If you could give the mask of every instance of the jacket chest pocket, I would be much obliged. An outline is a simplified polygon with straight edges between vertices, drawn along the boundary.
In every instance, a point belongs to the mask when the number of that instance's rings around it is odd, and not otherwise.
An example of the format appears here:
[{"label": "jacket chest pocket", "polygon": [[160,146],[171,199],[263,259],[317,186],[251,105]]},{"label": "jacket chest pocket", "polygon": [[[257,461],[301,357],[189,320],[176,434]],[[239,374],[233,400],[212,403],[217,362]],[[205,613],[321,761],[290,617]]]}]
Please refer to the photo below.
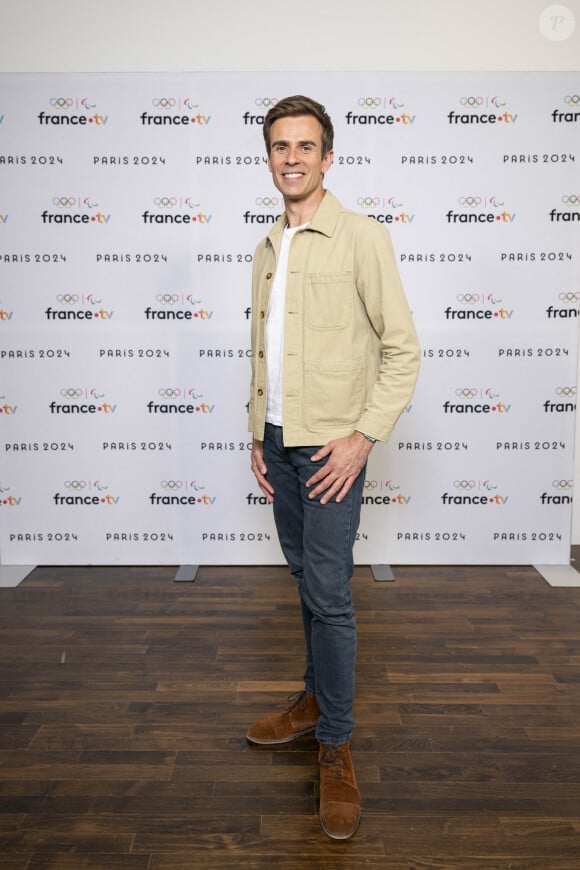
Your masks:
[{"label": "jacket chest pocket", "polygon": [[352,272],[320,272],[306,274],[305,297],[306,325],[313,330],[333,330],[342,329],[349,325],[352,319],[353,298],[354,288]]}]

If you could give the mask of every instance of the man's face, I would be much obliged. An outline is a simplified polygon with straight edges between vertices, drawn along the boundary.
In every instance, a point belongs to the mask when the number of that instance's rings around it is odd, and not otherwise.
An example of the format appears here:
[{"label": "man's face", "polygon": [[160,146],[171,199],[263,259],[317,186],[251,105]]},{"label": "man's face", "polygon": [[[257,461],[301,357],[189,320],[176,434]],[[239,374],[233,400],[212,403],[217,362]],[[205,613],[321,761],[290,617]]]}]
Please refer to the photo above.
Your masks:
[{"label": "man's face", "polygon": [[322,130],[320,122],[311,115],[280,118],[273,123],[270,132],[270,151],[268,166],[272,174],[274,184],[287,201],[296,202],[306,201],[321,196],[324,174],[332,164],[334,152],[330,151],[322,158]]}]

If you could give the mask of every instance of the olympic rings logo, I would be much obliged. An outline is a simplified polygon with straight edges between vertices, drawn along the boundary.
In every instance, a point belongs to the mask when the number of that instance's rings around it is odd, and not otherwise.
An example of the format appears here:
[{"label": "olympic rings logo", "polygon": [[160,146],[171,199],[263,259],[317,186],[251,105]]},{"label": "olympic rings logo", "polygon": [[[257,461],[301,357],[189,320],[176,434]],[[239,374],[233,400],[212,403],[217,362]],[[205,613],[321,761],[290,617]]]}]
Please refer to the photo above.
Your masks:
[{"label": "olympic rings logo", "polygon": [[172,490],[180,489],[183,485],[182,481],[169,480],[165,480],[161,482],[162,488]]},{"label": "olympic rings logo", "polygon": [[161,304],[175,304],[179,299],[179,295],[175,293],[172,294],[168,293],[161,293],[156,295],[156,301]]},{"label": "olympic rings logo", "polygon": [[154,98],[152,101],[152,105],[156,108],[171,108],[175,107],[177,101],[173,98]]},{"label": "olympic rings logo", "polygon": [[477,293],[459,293],[456,298],[460,303],[467,304],[474,304],[480,300],[480,295]]},{"label": "olympic rings logo", "polygon": [[255,199],[255,204],[260,207],[271,208],[277,206],[279,202],[278,198],[274,196],[275,197],[259,197]]},{"label": "olympic rings logo", "polygon": [[57,301],[63,304],[74,304],[78,302],[80,298],[77,294],[58,294],[57,297]]},{"label": "olympic rings logo", "polygon": [[361,97],[357,99],[357,104],[363,108],[369,109],[372,108],[378,108],[382,104],[383,100],[378,97]]},{"label": "olympic rings logo", "polygon": [[168,398],[178,398],[181,394],[181,388],[159,388],[158,393],[161,397]]},{"label": "olympic rings logo", "polygon": [[265,97],[261,98],[256,98],[254,102],[257,107],[262,108],[268,109],[273,107],[278,102],[278,98],[272,98]]},{"label": "olympic rings logo", "polygon": [[66,197],[54,197],[52,200],[52,204],[60,208],[70,208],[76,204],[76,197]]},{"label": "olympic rings logo", "polygon": [[83,390],[79,388],[62,388],[60,391],[60,395],[64,398],[78,398],[83,395]]},{"label": "olympic rings logo", "polygon": [[577,195],[571,194],[573,195],[566,195],[562,196],[562,202],[567,205],[575,206],[580,204],[580,194],[575,194]]},{"label": "olympic rings logo", "polygon": [[76,491],[84,489],[87,485],[86,481],[68,480],[64,483],[65,488],[72,490],[76,490]]},{"label": "olympic rings logo", "polygon": [[61,109],[70,108],[73,104],[73,100],[70,98],[50,98],[50,105],[55,108]]},{"label": "olympic rings logo", "polygon": [[559,295],[559,300],[566,302],[578,302],[580,299],[580,291],[562,291]]},{"label": "olympic rings logo", "polygon": [[364,488],[367,489],[374,489],[376,488],[378,484],[376,480],[365,480],[364,484]]},{"label": "olympic rings logo", "polygon": [[482,105],[484,101],[482,97],[462,97],[460,100],[461,105],[465,106],[469,108],[476,108]]},{"label": "olympic rings logo", "polygon": [[457,388],[455,391],[455,395],[459,397],[465,398],[474,397],[478,395],[478,390],[475,388]]},{"label": "olympic rings logo", "polygon": [[455,480],[453,483],[454,488],[465,490],[470,490],[474,488],[476,484],[476,482],[472,480]]},{"label": "olympic rings logo", "polygon": [[375,207],[379,206],[380,202],[380,197],[369,197],[371,196],[362,197],[362,196],[357,199],[357,204],[361,207]]},{"label": "olympic rings logo", "polygon": [[154,203],[157,207],[162,208],[173,208],[177,203],[177,199],[174,197],[170,197],[164,196],[162,197],[157,197],[154,199]]},{"label": "olympic rings logo", "polygon": [[580,105],[580,95],[576,94],[574,95],[568,95],[564,98],[564,102],[569,105],[576,106]]},{"label": "olympic rings logo", "polygon": [[573,488],[574,482],[573,480],[555,480],[551,482],[554,489],[565,490],[569,490]]},{"label": "olympic rings logo", "polygon": [[465,197],[460,197],[458,200],[459,204],[466,207],[474,207],[481,204],[483,198],[476,196],[467,196]]},{"label": "olympic rings logo", "polygon": [[567,397],[576,395],[577,390],[576,385],[572,387],[558,387],[555,391],[557,395],[561,396],[565,396]]}]

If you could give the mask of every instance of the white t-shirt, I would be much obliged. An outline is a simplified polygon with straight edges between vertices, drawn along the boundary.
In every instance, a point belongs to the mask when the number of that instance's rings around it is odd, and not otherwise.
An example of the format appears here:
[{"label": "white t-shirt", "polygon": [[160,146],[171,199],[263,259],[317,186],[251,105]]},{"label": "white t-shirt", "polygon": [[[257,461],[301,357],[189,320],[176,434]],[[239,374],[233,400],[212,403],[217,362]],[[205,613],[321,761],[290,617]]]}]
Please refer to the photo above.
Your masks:
[{"label": "white t-shirt", "polygon": [[265,333],[266,341],[267,365],[267,399],[266,422],[282,427],[282,414],[284,319],[287,276],[289,253],[291,241],[296,232],[306,227],[308,223],[292,228],[286,227],[283,232],[277,267],[272,287]]}]

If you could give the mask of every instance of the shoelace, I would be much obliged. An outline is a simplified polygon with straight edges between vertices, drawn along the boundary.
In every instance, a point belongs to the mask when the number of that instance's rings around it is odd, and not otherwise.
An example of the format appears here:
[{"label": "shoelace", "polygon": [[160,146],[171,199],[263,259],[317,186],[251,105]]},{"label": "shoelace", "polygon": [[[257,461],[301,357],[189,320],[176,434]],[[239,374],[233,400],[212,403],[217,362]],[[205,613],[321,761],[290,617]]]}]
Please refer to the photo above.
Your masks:
[{"label": "shoelace", "polygon": [[345,758],[337,747],[329,747],[324,753],[320,761],[320,766],[325,769],[329,778],[335,779],[343,781],[347,778],[347,766]]},{"label": "shoelace", "polygon": [[300,691],[287,696],[287,701],[291,704],[287,712],[290,712],[300,705],[302,701],[304,701],[306,697],[306,691]]}]

